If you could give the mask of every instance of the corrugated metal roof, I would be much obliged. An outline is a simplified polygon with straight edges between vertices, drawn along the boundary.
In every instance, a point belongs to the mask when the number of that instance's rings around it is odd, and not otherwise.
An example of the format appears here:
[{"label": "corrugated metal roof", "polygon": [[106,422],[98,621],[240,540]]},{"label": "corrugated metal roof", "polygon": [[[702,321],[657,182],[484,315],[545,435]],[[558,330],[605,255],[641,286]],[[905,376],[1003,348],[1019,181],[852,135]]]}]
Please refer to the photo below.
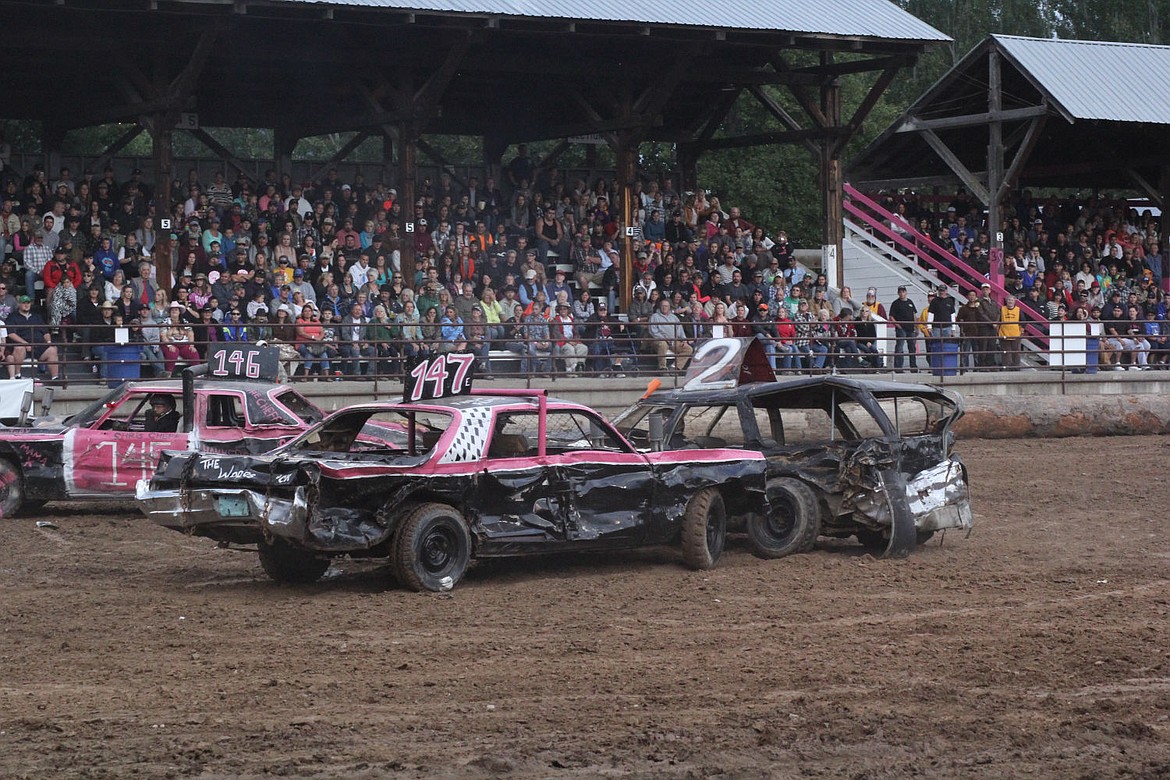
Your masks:
[{"label": "corrugated metal roof", "polygon": [[643,0],[269,0],[274,4],[288,3],[381,8],[420,12],[497,15],[502,16],[658,24],[673,26],[801,33],[858,38],[946,42],[950,38],[888,0],[750,0],[746,2],[709,6],[698,3],[677,3]]},{"label": "corrugated metal roof", "polygon": [[1006,54],[1075,119],[1170,124],[1170,47],[1121,43],[1061,40],[996,35],[992,36]]}]

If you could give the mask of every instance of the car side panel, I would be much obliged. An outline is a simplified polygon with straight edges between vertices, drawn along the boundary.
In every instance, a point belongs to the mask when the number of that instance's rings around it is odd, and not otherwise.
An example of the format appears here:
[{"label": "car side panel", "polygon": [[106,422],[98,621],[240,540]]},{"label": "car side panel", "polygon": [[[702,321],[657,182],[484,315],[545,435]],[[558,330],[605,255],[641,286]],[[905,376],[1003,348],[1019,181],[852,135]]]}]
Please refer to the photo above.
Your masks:
[{"label": "car side panel", "polygon": [[481,556],[516,555],[547,551],[549,545],[565,543],[569,501],[567,488],[543,459],[519,458],[494,460],[490,469],[483,469],[477,476],[474,492],[466,502],[467,512],[472,521],[472,530],[477,539],[477,554]]},{"label": "car side panel", "polygon": [[686,506],[695,493],[706,487],[717,487],[724,498],[729,517],[758,511],[767,504],[765,489],[767,462],[759,453],[743,450],[714,449],[710,450],[671,450],[647,453],[647,457],[655,469],[656,489],[652,505],[652,516],[647,543],[665,543],[673,541],[677,536]]},{"label": "car side panel", "polygon": [[72,497],[111,495],[132,495],[138,480],[147,479],[153,474],[161,453],[165,450],[184,450],[190,447],[190,434],[182,433],[123,431],[107,431],[91,429],[72,429],[66,433],[62,459],[66,494]]},{"label": "car side panel", "polygon": [[568,521],[568,537],[579,545],[612,544],[627,546],[641,543],[648,537],[652,503],[656,494],[657,478],[647,458],[639,453],[620,453],[583,451],[562,454],[552,458],[559,475],[567,487]]},{"label": "car side panel", "polygon": [[66,497],[62,468],[63,434],[46,434],[35,431],[22,432],[10,431],[4,440],[0,442],[0,456],[8,458],[19,466],[24,477],[26,497],[35,500],[52,500]]}]

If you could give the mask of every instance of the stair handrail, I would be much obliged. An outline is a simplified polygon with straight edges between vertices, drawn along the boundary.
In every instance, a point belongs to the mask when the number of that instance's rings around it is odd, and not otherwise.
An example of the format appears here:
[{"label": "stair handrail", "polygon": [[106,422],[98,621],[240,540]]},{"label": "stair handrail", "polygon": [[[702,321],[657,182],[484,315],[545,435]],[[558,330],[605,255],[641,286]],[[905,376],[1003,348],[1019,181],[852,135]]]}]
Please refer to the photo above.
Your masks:
[{"label": "stair handrail", "polygon": [[[988,284],[1000,302],[1009,292],[1003,285],[989,279],[977,270],[907,223],[905,232],[918,240],[917,244],[905,238],[903,234],[893,230],[888,224],[896,218],[893,214],[846,182],[843,189],[847,196],[843,201],[843,208],[858,219],[862,224],[875,230],[895,243],[911,251],[915,256],[922,257],[938,275],[950,278],[958,289],[963,292],[969,289],[979,290],[983,284]],[[1021,322],[1026,333],[1048,344],[1048,334],[1030,322]],[[1036,322],[1047,322],[1047,318],[1026,305],[1022,299],[1017,298],[1017,305]],[[955,265],[968,276],[962,276],[934,257],[921,251],[921,245],[938,254],[946,255],[947,263]],[[875,220],[870,214],[853,204],[852,200],[858,201],[880,217],[881,221]]]}]

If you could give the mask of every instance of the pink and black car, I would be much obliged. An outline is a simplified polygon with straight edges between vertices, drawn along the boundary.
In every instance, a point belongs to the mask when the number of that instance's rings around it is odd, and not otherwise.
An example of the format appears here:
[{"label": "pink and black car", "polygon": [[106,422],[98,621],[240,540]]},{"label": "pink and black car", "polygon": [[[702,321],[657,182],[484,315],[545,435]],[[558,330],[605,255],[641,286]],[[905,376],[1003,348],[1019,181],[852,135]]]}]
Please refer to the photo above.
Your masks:
[{"label": "pink and black car", "polygon": [[274,580],[305,583],[317,580],[336,556],[388,558],[399,583],[414,590],[447,590],[460,580],[472,558],[635,547],[681,542],[685,563],[698,568],[713,567],[722,552],[727,528],[763,506],[765,462],[761,454],[731,450],[638,452],[599,414],[586,407],[550,398],[540,390],[482,394],[355,406],[337,412],[289,443],[265,455],[228,456],[212,452],[165,453],[154,479],[139,486],[138,501],[149,517],[165,527],[232,545],[256,545],[263,568]]},{"label": "pink and black car", "polygon": [[9,517],[55,500],[133,497],[137,481],[152,476],[162,451],[196,449],[206,453],[257,454],[282,445],[325,417],[322,412],[293,388],[265,382],[209,378],[188,378],[186,382],[167,380],[124,384],[77,413],[58,421],[46,420],[29,427],[0,428],[0,517]]}]

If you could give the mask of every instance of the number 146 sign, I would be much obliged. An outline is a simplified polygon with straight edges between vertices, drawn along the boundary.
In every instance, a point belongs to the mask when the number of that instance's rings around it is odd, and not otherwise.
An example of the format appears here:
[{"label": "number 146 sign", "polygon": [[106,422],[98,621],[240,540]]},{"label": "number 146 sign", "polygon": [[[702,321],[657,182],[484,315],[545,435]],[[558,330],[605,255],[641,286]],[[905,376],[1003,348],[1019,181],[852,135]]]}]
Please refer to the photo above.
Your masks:
[{"label": "number 146 sign", "polygon": [[404,386],[404,400],[409,402],[465,394],[471,390],[475,360],[475,355],[468,353],[459,353],[452,352],[427,357],[421,356],[408,360]]}]

